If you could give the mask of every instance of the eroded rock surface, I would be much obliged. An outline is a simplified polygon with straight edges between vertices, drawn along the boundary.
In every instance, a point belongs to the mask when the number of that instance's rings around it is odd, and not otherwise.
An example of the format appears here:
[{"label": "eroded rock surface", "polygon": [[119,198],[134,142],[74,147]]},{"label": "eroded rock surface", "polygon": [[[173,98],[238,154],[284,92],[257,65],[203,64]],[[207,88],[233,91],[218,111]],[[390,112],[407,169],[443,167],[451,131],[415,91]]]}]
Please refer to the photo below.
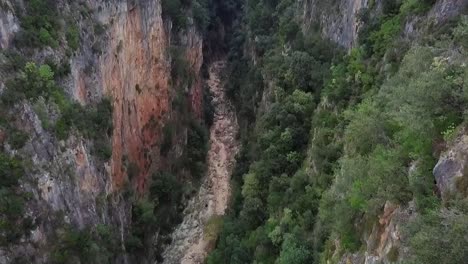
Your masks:
[{"label": "eroded rock surface", "polygon": [[8,47],[14,37],[14,33],[19,30],[19,22],[13,11],[13,3],[8,0],[0,0],[0,49],[4,49]]},{"label": "eroded rock surface", "polygon": [[[380,0],[371,1],[369,0],[343,0],[331,1],[309,0],[299,1],[298,10],[302,20],[302,27],[304,31],[308,31],[314,28],[318,25],[323,36],[345,48],[350,49],[356,46],[358,38],[359,32],[363,25],[360,16],[367,8],[373,18],[381,16],[384,1]],[[458,15],[465,10],[468,5],[468,0],[437,0],[429,12],[425,15],[421,17],[414,17],[405,25],[404,38],[415,38],[419,33],[413,31],[417,28],[416,23],[430,21],[435,25],[442,23]]]},{"label": "eroded rock surface", "polygon": [[433,171],[438,189],[443,199],[448,199],[451,195],[461,194],[465,195],[468,191],[468,136],[465,132],[467,131],[462,131],[448,148],[446,152],[442,154]]},{"label": "eroded rock surface", "polygon": [[[302,16],[304,29],[307,30],[314,27],[315,24],[320,23],[320,27],[323,35],[344,47],[351,48],[356,44],[360,24],[358,16],[360,10],[369,6],[370,1],[366,0],[340,0],[338,4],[334,4],[328,1],[312,0],[304,0],[302,6],[300,6],[303,11]],[[376,1],[377,5],[381,1]]]},{"label": "eroded rock surface", "polygon": [[364,233],[362,239],[365,242],[366,250],[357,252],[352,254],[348,253],[341,257],[340,264],[386,264],[395,263],[406,258],[409,253],[409,249],[404,244],[405,239],[402,229],[403,226],[416,216],[414,202],[410,202],[408,206],[404,207],[387,201],[384,208],[382,215],[379,216],[379,221],[373,225],[369,233]]},{"label": "eroded rock surface", "polygon": [[128,8],[127,4],[123,6],[120,15],[116,17],[115,21],[110,30],[110,42],[109,49],[102,61],[103,85],[106,92],[113,100],[114,107],[113,118],[114,129],[112,143],[113,150],[111,163],[114,186],[121,186],[125,177],[124,161],[123,156],[127,157],[129,163],[136,165],[139,169],[137,177],[138,188],[139,192],[145,189],[146,179],[151,162],[148,153],[152,146],[159,140],[161,125],[169,109],[169,93],[170,63],[167,56],[168,37],[164,28],[159,2],[154,1],[142,2],[139,7]]}]

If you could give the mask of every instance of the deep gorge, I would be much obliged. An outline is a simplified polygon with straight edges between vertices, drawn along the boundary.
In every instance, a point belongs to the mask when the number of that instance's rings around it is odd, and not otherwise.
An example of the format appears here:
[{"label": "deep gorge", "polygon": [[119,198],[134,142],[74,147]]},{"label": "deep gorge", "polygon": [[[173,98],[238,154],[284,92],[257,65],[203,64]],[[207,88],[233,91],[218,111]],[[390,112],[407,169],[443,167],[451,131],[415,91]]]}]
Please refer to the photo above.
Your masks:
[{"label": "deep gorge", "polygon": [[298,0],[0,0],[0,263],[210,263],[259,263],[268,264],[337,263],[369,264],[392,263],[463,263],[468,257],[467,156],[466,138],[468,10],[467,0]]}]

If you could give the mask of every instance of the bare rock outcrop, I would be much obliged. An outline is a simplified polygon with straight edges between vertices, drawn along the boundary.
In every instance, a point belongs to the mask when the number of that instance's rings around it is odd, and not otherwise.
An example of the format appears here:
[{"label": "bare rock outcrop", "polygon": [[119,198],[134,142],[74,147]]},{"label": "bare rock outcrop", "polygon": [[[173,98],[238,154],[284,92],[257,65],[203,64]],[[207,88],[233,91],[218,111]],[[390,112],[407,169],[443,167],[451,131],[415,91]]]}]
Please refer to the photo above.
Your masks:
[{"label": "bare rock outcrop", "polygon": [[466,196],[468,193],[468,135],[465,133],[467,129],[463,129],[459,134],[448,147],[448,148],[441,156],[433,171],[434,176],[436,181],[437,187],[443,199],[448,199],[453,196],[458,195]]},{"label": "bare rock outcrop", "polygon": [[395,263],[406,258],[409,253],[409,249],[404,246],[405,239],[402,229],[403,226],[416,216],[415,211],[415,206],[412,201],[406,208],[387,201],[384,208],[383,212],[379,217],[377,221],[372,227],[368,233],[363,234],[362,240],[365,242],[366,250],[351,254],[349,253],[345,254],[339,261],[340,264],[386,264]]},{"label": "bare rock outcrop", "polygon": [[0,49],[4,49],[8,47],[13,39],[14,35],[19,29],[19,22],[14,12],[13,2],[9,0],[0,0]]},{"label": "bare rock outcrop", "polygon": [[[365,9],[371,10],[371,15],[376,17],[381,15],[383,0],[377,0],[373,1],[367,0],[343,0],[331,1],[309,0],[302,0],[297,6],[301,20],[303,30],[307,31],[318,25],[324,37],[329,39],[348,50],[356,46],[359,32],[363,25],[360,19],[361,12]],[[440,24],[458,15],[466,9],[468,5],[468,0],[437,0],[429,12],[421,17],[417,16],[410,19],[405,26],[404,38],[413,38],[419,35],[413,31],[417,28],[416,24],[420,22],[430,22],[434,25]]]}]

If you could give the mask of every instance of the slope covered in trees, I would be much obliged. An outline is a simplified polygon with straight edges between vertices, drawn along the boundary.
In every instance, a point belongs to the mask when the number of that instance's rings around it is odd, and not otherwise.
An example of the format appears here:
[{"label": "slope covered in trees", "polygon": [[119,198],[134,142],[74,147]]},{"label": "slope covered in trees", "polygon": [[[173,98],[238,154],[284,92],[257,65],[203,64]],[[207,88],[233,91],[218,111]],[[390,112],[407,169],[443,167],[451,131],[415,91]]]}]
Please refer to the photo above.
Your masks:
[{"label": "slope covered in trees", "polygon": [[295,2],[290,0],[269,1],[253,0],[245,2],[243,20],[239,22],[231,42],[230,95],[237,104],[243,146],[233,178],[235,192],[229,213],[226,217],[215,249],[209,257],[208,263],[272,263],[286,264],[339,262],[344,254],[366,250],[365,234],[378,222],[386,204],[415,209],[417,214],[402,226],[403,242],[409,253],[400,253],[397,247],[384,256],[389,261],[411,263],[461,263],[468,258],[467,200],[462,194],[444,202],[437,194],[432,172],[443,145],[453,140],[459,129],[465,126],[465,111],[468,101],[467,68],[468,18],[463,15],[444,25],[433,26],[428,23],[421,26],[421,37],[411,41],[403,37],[405,23],[411,18],[424,16],[436,1],[383,1],[383,14],[371,17],[368,10],[362,10],[361,17],[364,26],[360,31],[359,44],[348,53],[324,39],[318,31],[303,33],[297,19]]},{"label": "slope covered in trees", "polygon": [[[197,255],[211,264],[225,263],[288,264],[317,263],[377,263],[440,264],[465,263],[468,257],[468,161],[467,103],[468,0],[125,0],[103,1],[81,0],[0,0],[0,263],[177,263],[185,253],[188,263]],[[227,58],[226,72],[216,70],[215,94],[206,87],[210,63]],[[221,199],[213,215],[213,195],[202,190],[211,177],[223,178],[222,184],[211,185]],[[177,255],[166,249],[181,242],[195,243],[195,255],[178,249]],[[229,189],[227,182],[238,140],[241,144]],[[217,129],[219,117],[229,114],[231,129]],[[210,144],[209,127],[213,139],[228,138],[228,144]],[[195,206],[186,206],[197,197],[201,185],[203,197]],[[228,102],[219,99],[225,82]],[[186,227],[196,231],[198,245]],[[231,113],[231,102],[236,108],[237,119]],[[224,207],[230,195],[229,206],[223,218]],[[449,182],[450,172],[458,179]],[[195,222],[192,215],[202,215]]]}]

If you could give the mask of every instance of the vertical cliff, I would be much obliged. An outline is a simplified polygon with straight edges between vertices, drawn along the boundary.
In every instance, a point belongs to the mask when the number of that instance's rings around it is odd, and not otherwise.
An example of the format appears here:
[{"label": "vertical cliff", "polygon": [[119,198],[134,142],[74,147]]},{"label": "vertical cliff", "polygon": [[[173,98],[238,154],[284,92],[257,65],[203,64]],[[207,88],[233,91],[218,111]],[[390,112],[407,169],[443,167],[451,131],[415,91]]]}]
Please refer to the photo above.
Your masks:
[{"label": "vertical cliff", "polygon": [[[356,47],[360,30],[370,22],[368,16],[376,18],[385,16],[385,9],[391,9],[392,2],[380,0],[359,0],[331,1],[327,2],[312,0],[305,0],[298,3],[298,19],[304,32],[309,32],[318,28],[322,35],[327,38],[349,50],[354,47]],[[453,1],[445,0],[435,1],[430,11],[423,17],[414,17],[408,20],[405,29],[406,36],[414,40],[417,35],[418,23],[424,23],[431,20],[434,25],[442,24],[464,12],[467,5],[466,0],[457,0]],[[395,1],[396,5],[402,1]]]},{"label": "vertical cliff", "polygon": [[0,33],[0,46],[3,50],[8,47],[12,40],[15,32],[17,32],[19,28],[19,24],[18,19],[15,15],[13,9],[14,11],[14,7],[12,2],[6,0],[1,2],[2,7],[0,11],[1,12]]},{"label": "vertical cliff", "polygon": [[[52,96],[46,93],[14,101],[12,106],[2,106],[2,117],[9,119],[10,124],[2,123],[1,131],[10,139],[12,129],[19,129],[25,136],[24,146],[12,146],[10,140],[2,141],[2,147],[7,156],[21,158],[24,169],[17,191],[29,195],[24,201],[24,218],[32,223],[14,240],[7,236],[1,248],[0,263],[15,263],[19,261],[30,263],[72,262],[77,263],[133,263],[136,258],[128,241],[136,237],[132,226],[137,222],[136,201],[149,195],[150,184],[161,171],[172,171],[173,166],[187,157],[186,145],[191,142],[189,122],[199,122],[203,117],[203,80],[200,72],[203,61],[203,36],[191,17],[185,28],[174,28],[171,17],[163,14],[161,1],[134,0],[98,1],[2,1],[0,13],[0,39],[2,55],[2,90],[12,90],[9,80],[20,78],[23,70],[10,68],[10,54],[37,65],[66,65],[62,74],[56,67],[49,84],[60,89]],[[147,237],[142,242],[146,248],[146,239],[150,239],[154,249],[149,248],[138,254],[139,263],[152,263],[162,241],[158,233],[161,228],[150,229]],[[178,180],[194,181],[188,169],[181,167],[174,177]],[[100,112],[103,99],[109,100],[112,111],[108,120]],[[189,83],[174,73],[174,67],[182,67],[190,79]],[[91,126],[79,124],[88,122],[86,112],[98,111]],[[42,35],[36,35],[33,27],[42,25],[42,19],[49,20],[40,30]],[[112,128],[101,131],[96,129],[103,124],[112,124]],[[168,124],[175,127],[168,136],[163,130]],[[172,206],[179,207],[184,201],[179,196]],[[176,101],[184,109],[182,113],[174,107]],[[62,126],[71,127],[70,132],[62,133]],[[166,140],[166,150],[162,151],[163,140]],[[43,18],[39,18],[35,12],[42,12]],[[49,40],[48,34],[56,38]]]},{"label": "vertical cliff", "polygon": [[114,129],[112,143],[111,175],[115,185],[118,189],[122,186],[126,173],[123,162],[124,154],[130,163],[134,163],[139,169],[136,178],[137,189],[142,192],[146,189],[147,178],[152,161],[151,151],[161,138],[161,127],[167,119],[170,105],[169,81],[170,77],[170,64],[168,48],[170,43],[170,27],[167,31],[163,23],[160,4],[151,0],[141,2],[130,2],[109,6],[109,8],[115,8],[115,14],[111,16],[114,20],[109,29],[109,43],[101,61],[102,80],[104,92],[112,97],[114,106],[113,119]]},{"label": "vertical cliff", "polygon": [[[356,0],[327,2],[311,0],[306,0],[301,4],[299,4],[299,9],[302,9],[302,25],[304,30],[307,31],[318,25],[323,35],[344,47],[349,49],[355,45],[357,40],[360,25],[359,12],[366,8],[369,8],[370,1],[366,0]],[[374,1],[373,5],[380,5],[378,0],[376,4]]]}]

